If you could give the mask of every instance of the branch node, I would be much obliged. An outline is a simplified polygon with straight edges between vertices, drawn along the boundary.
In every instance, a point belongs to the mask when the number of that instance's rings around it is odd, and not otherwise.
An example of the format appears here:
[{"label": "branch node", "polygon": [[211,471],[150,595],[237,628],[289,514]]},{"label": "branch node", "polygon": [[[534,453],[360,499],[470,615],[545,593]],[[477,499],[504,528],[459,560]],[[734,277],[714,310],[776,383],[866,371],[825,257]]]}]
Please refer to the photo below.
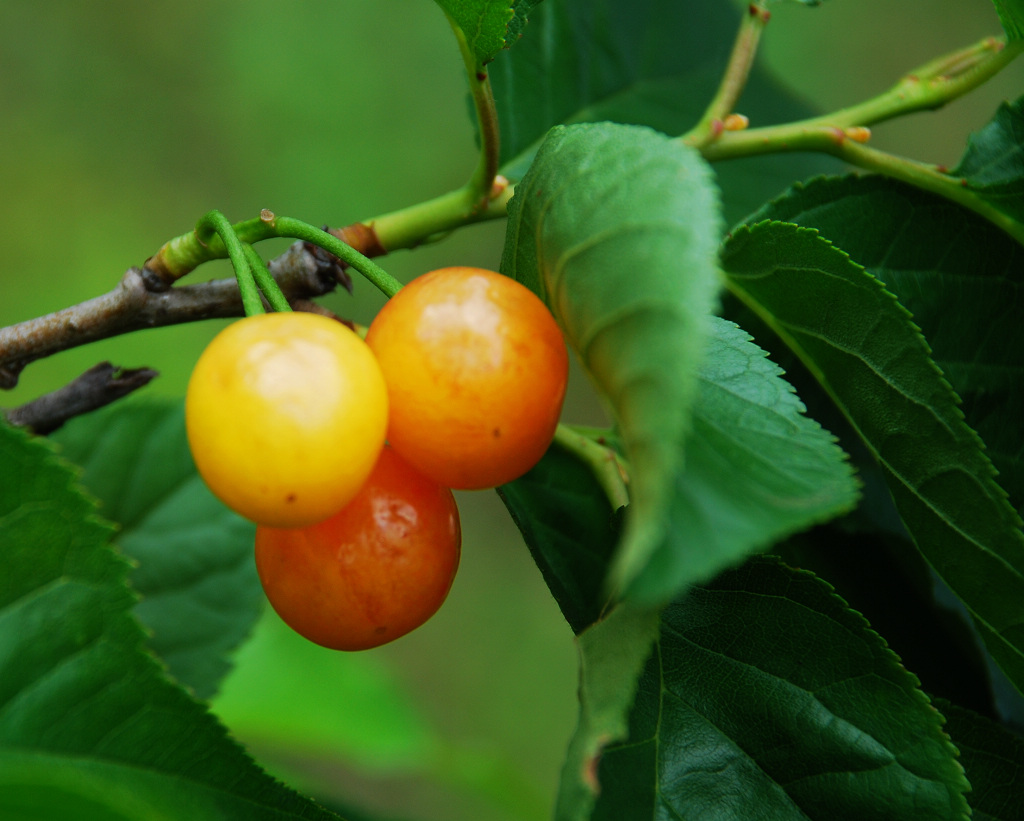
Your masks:
[{"label": "branch node", "polygon": [[147,259],[140,271],[146,290],[152,293],[162,293],[169,290],[176,278],[162,265],[162,259],[158,254]]},{"label": "branch node", "polygon": [[381,243],[373,224],[355,223],[344,227],[333,229],[328,229],[328,232],[360,253],[368,257],[384,256],[387,252]]},{"label": "branch node", "polygon": [[869,128],[862,126],[853,126],[845,129],[844,133],[847,138],[858,143],[867,143],[873,134]]},{"label": "branch node", "polygon": [[748,12],[751,17],[755,17],[763,23],[767,23],[770,19],[771,15],[768,9],[755,2],[751,2],[748,8]]},{"label": "branch node", "polygon": [[735,113],[731,113],[724,118],[721,122],[722,128],[726,131],[740,131],[746,129],[749,125],[749,118],[743,114]]}]

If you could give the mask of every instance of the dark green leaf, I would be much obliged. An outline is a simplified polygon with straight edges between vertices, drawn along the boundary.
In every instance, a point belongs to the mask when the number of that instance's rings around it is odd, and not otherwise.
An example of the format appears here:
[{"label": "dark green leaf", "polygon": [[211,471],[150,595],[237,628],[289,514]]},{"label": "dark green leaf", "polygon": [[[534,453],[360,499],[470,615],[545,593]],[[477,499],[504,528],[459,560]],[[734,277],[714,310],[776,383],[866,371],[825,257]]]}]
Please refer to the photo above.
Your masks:
[{"label": "dark green leaf", "polygon": [[1024,249],[987,221],[943,199],[877,175],[821,178],[795,187],[759,212],[753,219],[775,219],[815,229],[882,281],[909,311],[931,348],[934,361],[941,367],[961,399],[967,422],[980,434],[1005,489],[1018,510],[1024,508],[1024,429],[1018,422],[1024,415],[1024,324],[1019,320],[1024,303]]},{"label": "dark green leaf", "polygon": [[995,717],[997,708],[993,696],[990,665],[968,615],[950,606],[955,598],[936,582],[934,574],[910,539],[854,524],[859,520],[847,518],[805,532],[772,549],[789,565],[808,570],[828,581],[849,605],[863,614],[903,662],[919,678],[924,691]]},{"label": "dark green leaf", "polygon": [[226,656],[246,637],[265,602],[252,559],[254,526],[226,509],[207,489],[194,469],[186,439],[181,401],[120,403],[104,411],[73,420],[53,437],[62,446],[65,457],[83,467],[83,485],[101,501],[104,516],[120,525],[117,544],[136,564],[130,579],[142,596],[135,613],[151,632],[150,646],[167,664],[172,675],[202,698],[210,698],[230,666]]},{"label": "dark green leaf", "polygon": [[1024,739],[995,723],[961,707],[943,701],[936,704],[947,720],[946,729],[960,753],[960,759],[972,788],[967,796],[973,811],[972,821],[1020,821],[1024,816]]},{"label": "dark green leaf", "polygon": [[1003,26],[1008,38],[1012,40],[1024,39],[1024,0],[993,0]]},{"label": "dark green leaf", "polygon": [[[733,4],[698,0],[551,0],[535,8],[519,45],[490,66],[502,132],[501,153],[504,174],[512,179],[521,179],[546,131],[556,124],[606,120],[650,126],[672,136],[683,133],[698,121],[716,89],[743,11]],[[729,222],[737,220],[797,179],[838,166],[832,159],[818,156],[788,154],[726,162],[718,170]],[[756,124],[793,120],[812,114],[808,107],[782,88],[765,70],[757,67],[738,108]]]},{"label": "dark green leaf", "polygon": [[523,11],[528,12],[528,7],[518,13],[514,6],[523,5],[523,0],[459,0],[436,0],[464,36],[479,65],[482,66],[494,58],[506,45],[510,25],[515,18],[517,27],[521,29]]},{"label": "dark green leaf", "polygon": [[[878,175],[816,179],[794,187],[751,219],[773,218],[814,228],[886,284],[913,316],[933,350],[933,356],[962,400],[966,421],[981,435],[1004,488],[1017,510],[1024,508],[1024,431],[1018,421],[1024,414],[1024,328],[1016,316],[1024,302],[1024,251],[1014,240],[985,220],[941,198]],[[923,681],[927,690],[992,714],[991,692],[983,662],[975,649],[976,637],[955,613],[933,603],[933,582],[928,577],[916,596],[898,593],[912,559],[898,538],[875,539],[867,533],[843,534],[835,530],[820,535],[820,547],[811,554],[802,551],[800,562],[826,578],[872,622]],[[796,380],[801,397],[812,405],[812,414],[844,438],[867,483],[866,503],[858,513],[858,521],[882,524],[889,533],[902,534],[902,525],[889,526],[892,499],[874,489],[885,482],[877,466],[812,378],[799,363],[792,363],[770,332],[746,315],[736,318],[781,360]]]},{"label": "dark green leaf", "polygon": [[972,613],[994,658],[1019,688],[1024,687],[1024,545],[1018,517],[995,480],[994,471],[975,432],[964,423],[955,395],[930,358],[928,347],[902,307],[877,280],[814,231],[785,223],[765,223],[736,231],[725,247],[723,261],[733,292],[758,313],[810,369],[848,419],[881,466],[902,519],[926,559]]},{"label": "dark green leaf", "polygon": [[716,192],[707,166],[696,152],[646,128],[605,123],[554,128],[540,150],[535,163],[511,202],[502,271],[529,286],[548,303],[572,347],[613,409],[631,470],[631,501],[624,540],[617,557],[611,586],[619,588],[637,577],[666,536],[672,482],[680,465],[696,384],[696,365],[702,353],[710,314],[718,294],[717,241],[720,225]]},{"label": "dark green leaf", "polygon": [[967,819],[968,810],[962,794],[967,787],[952,745],[941,731],[941,717],[881,638],[825,584],[807,572],[795,571],[769,559],[755,559],[740,569],[722,574],[712,585],[694,590],[663,612],[659,639],[646,667],[631,716],[629,739],[606,750],[599,769],[601,789],[595,819],[686,818],[745,821],[752,819],[855,821]]},{"label": "dark green leaf", "polygon": [[970,137],[967,149],[957,168],[951,172],[955,176],[962,178],[967,186],[1000,211],[1018,223],[1024,223],[1024,96],[1013,103],[1004,103],[990,123]]},{"label": "dark green leaf", "polygon": [[590,469],[556,444],[550,448],[542,461],[523,477],[499,488],[498,492],[521,532],[556,601],[574,633],[578,634],[599,619],[607,601],[605,579],[620,533],[620,519],[611,508],[601,487]]},{"label": "dark green leaf", "polygon": [[540,0],[514,0],[513,7],[514,14],[512,19],[509,23],[505,39],[505,48],[509,48],[517,42],[529,20],[529,16],[534,8],[542,1]]},{"label": "dark green leaf", "polygon": [[[107,545],[112,530],[97,518],[95,506],[75,488],[73,472],[56,458],[48,446],[0,424],[0,652],[0,747],[4,754],[5,802],[51,796],[57,809],[65,798],[77,809],[84,808],[102,818],[225,818],[226,807],[243,808],[247,819],[305,818],[324,819],[335,817],[284,788],[260,771],[204,708],[166,678],[156,660],[144,651],[144,632],[129,612],[134,600],[127,585],[128,563]],[[148,814],[131,815],[133,806]]]}]

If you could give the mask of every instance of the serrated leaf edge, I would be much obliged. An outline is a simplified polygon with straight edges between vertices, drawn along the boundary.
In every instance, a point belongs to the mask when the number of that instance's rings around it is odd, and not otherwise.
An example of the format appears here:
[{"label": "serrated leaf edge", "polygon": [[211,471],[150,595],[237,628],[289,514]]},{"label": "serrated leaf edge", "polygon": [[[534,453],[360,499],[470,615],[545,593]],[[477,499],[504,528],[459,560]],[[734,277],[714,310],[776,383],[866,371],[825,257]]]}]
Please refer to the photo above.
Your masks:
[{"label": "serrated leaf edge", "polygon": [[[264,770],[210,710],[208,706],[171,678],[162,659],[154,654],[146,645],[147,631],[137,618],[130,606],[125,606],[120,615],[131,624],[131,632],[120,645],[124,653],[133,654],[141,665],[139,673],[151,675],[164,686],[171,687],[195,712],[196,720],[204,722],[216,733],[218,742],[230,746],[238,757],[240,765],[250,768],[250,775],[263,780],[265,785],[281,789],[298,798],[302,798],[293,788]],[[26,432],[0,422],[30,446],[41,450],[46,464],[59,469],[63,477],[62,486],[87,506],[90,512],[83,511],[82,523],[94,526],[107,533],[100,548],[117,566],[117,581],[128,594],[126,601],[136,602],[140,598],[129,582],[129,574],[132,564],[109,540],[118,529],[99,514],[97,501],[79,484],[80,468],[62,457],[56,444],[47,439],[29,436]],[[178,778],[187,783],[193,783],[193,779],[178,773],[168,772],[133,762],[104,756],[95,756],[96,760],[123,767],[151,772],[164,777]],[[25,751],[89,760],[87,755],[39,748]],[[204,790],[217,789],[212,785],[203,781],[194,782]],[[224,794],[241,799],[246,798],[225,790]]]},{"label": "serrated leaf edge", "polygon": [[[873,274],[815,229],[779,220],[766,219],[751,225],[739,226],[730,236],[727,242],[744,234],[751,235],[754,229],[775,226],[785,226],[815,236],[821,242],[833,249],[874,284],[880,294],[892,303],[914,336],[951,407],[955,418],[977,452],[982,473],[976,477],[996,506],[1000,509],[1018,544],[1024,543],[1021,516],[1010,503],[1008,494],[997,481],[998,472],[989,457],[983,440],[967,422],[962,409],[960,398],[940,367],[934,362],[930,346],[910,313],[892,292]],[[746,299],[741,289],[732,289],[732,278],[727,276],[728,286],[743,303],[765,321],[805,365],[833,401],[874,458],[916,498],[953,531],[1001,564],[1009,574],[1020,576],[1024,583],[1024,576],[1005,559],[963,532],[915,491],[899,472],[880,455],[873,444],[862,434],[858,425],[847,413],[845,407],[832,390],[829,382],[816,366],[802,354],[802,346],[794,343],[788,332],[778,326],[773,317],[752,300]],[[963,602],[971,614],[995,636],[1005,643],[1002,634],[981,617],[968,602]],[[944,421],[938,420],[948,429]]]}]

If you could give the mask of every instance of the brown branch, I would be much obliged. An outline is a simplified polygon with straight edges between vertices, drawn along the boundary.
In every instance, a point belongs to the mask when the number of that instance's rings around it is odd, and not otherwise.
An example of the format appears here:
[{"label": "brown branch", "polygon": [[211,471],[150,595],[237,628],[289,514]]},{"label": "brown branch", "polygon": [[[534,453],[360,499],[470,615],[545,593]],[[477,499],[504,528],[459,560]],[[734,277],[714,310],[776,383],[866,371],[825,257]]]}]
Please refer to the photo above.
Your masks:
[{"label": "brown branch", "polygon": [[[231,278],[155,291],[149,286],[142,270],[133,267],[127,271],[116,288],[108,293],[65,309],[0,330],[0,389],[11,389],[16,385],[21,371],[29,363],[61,351],[128,332],[207,319],[242,316],[244,312],[235,279]],[[269,263],[270,270],[288,300],[307,299],[327,293],[337,285],[338,268],[334,263],[312,253],[305,243],[297,242],[283,255]]]},{"label": "brown branch", "polygon": [[158,375],[157,371],[146,368],[123,370],[112,365],[108,362],[103,362],[90,369],[67,385],[20,406],[1,413],[9,423],[15,426],[28,428],[40,435],[45,435],[57,429],[73,417],[93,411],[117,400],[146,385]]}]

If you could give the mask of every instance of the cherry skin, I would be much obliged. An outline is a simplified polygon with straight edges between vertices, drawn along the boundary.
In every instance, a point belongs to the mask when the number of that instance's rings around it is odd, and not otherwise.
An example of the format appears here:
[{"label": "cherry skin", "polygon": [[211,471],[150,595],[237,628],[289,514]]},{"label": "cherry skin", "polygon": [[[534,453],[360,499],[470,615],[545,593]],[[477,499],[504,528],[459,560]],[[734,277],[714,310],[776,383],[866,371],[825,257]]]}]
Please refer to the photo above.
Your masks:
[{"label": "cherry skin", "polygon": [[559,419],[568,377],[568,353],[560,330],[545,304],[525,286],[499,273],[476,268],[456,267],[436,270],[414,279],[387,302],[371,324],[365,340],[378,359],[388,387],[390,412],[388,439],[395,450],[425,475],[446,486],[458,489],[488,489],[520,477],[538,462],[550,444]]},{"label": "cherry skin", "polygon": [[461,548],[461,530],[457,507],[451,491],[420,475],[390,448],[385,447],[367,482],[347,506],[324,522],[298,529],[257,528],[255,544],[256,568],[269,602],[288,625],[309,640],[327,648],[352,651],[375,647],[397,639],[426,622],[445,601],[458,567]]},{"label": "cherry skin", "polygon": [[368,347],[352,330],[335,320],[309,313],[285,312],[251,316],[230,324],[212,340],[195,365],[186,393],[186,425],[189,443],[199,473],[213,492],[229,507],[254,522],[281,527],[303,526],[327,518],[348,502],[360,488],[374,466],[384,442],[387,421],[387,391],[380,368]]}]

